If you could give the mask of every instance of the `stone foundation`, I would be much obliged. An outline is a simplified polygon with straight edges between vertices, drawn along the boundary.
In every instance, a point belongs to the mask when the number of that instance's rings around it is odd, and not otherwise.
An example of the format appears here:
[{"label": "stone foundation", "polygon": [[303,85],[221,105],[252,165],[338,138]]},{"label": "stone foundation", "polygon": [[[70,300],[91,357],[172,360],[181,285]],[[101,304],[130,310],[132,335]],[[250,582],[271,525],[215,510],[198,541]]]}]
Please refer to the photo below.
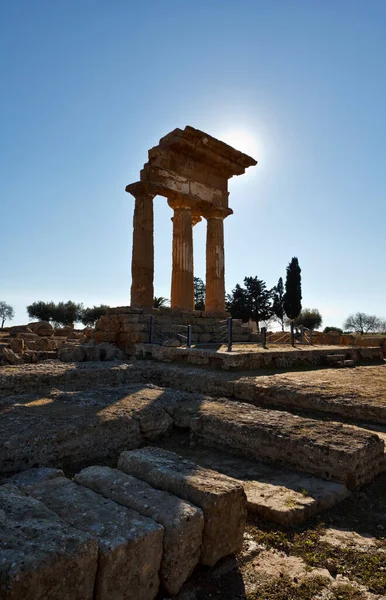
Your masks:
[{"label": "stone foundation", "polygon": [[[181,345],[186,344],[187,330],[188,325],[192,325],[192,343],[226,343],[227,337],[226,320],[229,315],[223,312],[187,311],[178,309],[164,308],[159,309],[128,307],[111,308],[96,323],[94,338],[96,342],[109,342],[115,344],[128,355],[135,355],[135,345],[141,343],[148,343],[150,339],[150,325],[151,317],[154,317],[154,341],[159,344],[178,341]],[[249,342],[249,332],[243,328],[240,320],[233,319],[233,342]]]}]

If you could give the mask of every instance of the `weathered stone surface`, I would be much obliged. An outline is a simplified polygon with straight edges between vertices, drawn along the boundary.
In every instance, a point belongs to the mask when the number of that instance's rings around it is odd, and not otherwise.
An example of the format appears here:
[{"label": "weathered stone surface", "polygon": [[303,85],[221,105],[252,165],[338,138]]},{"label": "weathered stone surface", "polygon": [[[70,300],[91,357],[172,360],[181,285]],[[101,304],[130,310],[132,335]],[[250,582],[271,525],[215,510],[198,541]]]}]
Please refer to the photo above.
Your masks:
[{"label": "weathered stone surface", "polygon": [[163,346],[168,347],[179,347],[181,346],[181,342],[179,340],[175,339],[168,339],[163,342]]},{"label": "weathered stone surface", "polygon": [[30,340],[35,340],[39,339],[39,335],[31,331],[22,331],[16,333],[16,337],[21,339]]},{"label": "weathered stone surface", "polygon": [[39,501],[24,494],[14,486],[7,484],[0,487],[0,600],[92,600],[97,566],[98,546],[96,537],[69,525]]},{"label": "weathered stone surface", "polygon": [[200,558],[204,520],[202,511],[190,503],[168,493],[153,488],[143,481],[126,474],[118,470],[107,467],[92,466],[85,469],[75,476],[76,482],[91,489],[100,494],[151,518],[164,527],[164,550],[160,573],[161,580],[167,592],[173,595],[179,592],[182,585],[190,575]]},{"label": "weathered stone surface", "polygon": [[86,358],[86,351],[82,346],[78,345],[76,346],[71,346],[63,347],[58,350],[58,356],[57,354],[58,360],[65,362],[83,362]]},{"label": "weathered stone surface", "polygon": [[9,328],[9,334],[12,336],[14,336],[18,334],[19,333],[32,333],[32,329],[27,325],[21,325],[19,326],[13,326]]},{"label": "weathered stone surface", "polygon": [[207,565],[213,565],[221,558],[229,554],[236,552],[241,549],[246,516],[246,498],[242,486],[235,480],[210,470],[200,467],[194,463],[186,460],[174,453],[157,448],[148,447],[137,451],[122,453],[119,459],[118,468],[123,471],[147,482],[155,487],[176,495],[198,506],[203,510],[205,522],[204,529],[201,562]]},{"label": "weathered stone surface", "polygon": [[0,364],[5,364],[14,365],[22,363],[22,361],[21,357],[17,355],[14,351],[9,348],[5,346],[0,346]]},{"label": "weathered stone surface", "polygon": [[34,322],[29,324],[29,326],[32,330],[32,331],[40,336],[53,336],[55,332],[54,328],[49,322],[45,321],[37,321],[39,322]]},{"label": "weathered stone surface", "polygon": [[100,495],[65,478],[60,477],[38,483],[27,491],[71,525],[98,538],[99,556],[95,587],[95,600],[152,600],[157,594],[159,583],[158,573],[162,557],[164,529],[151,520]]},{"label": "weathered stone surface", "polygon": [[203,401],[198,408],[182,408],[178,411],[179,417],[185,424],[190,415],[189,426],[199,439],[214,447],[232,449],[239,454],[252,458],[262,459],[282,465],[296,468],[321,477],[342,483],[351,489],[370,481],[384,468],[384,442],[376,435],[364,430],[356,430],[357,434],[353,435],[353,429],[338,422],[326,422],[302,417],[278,410],[261,409],[247,404],[229,401]]},{"label": "weathered stone surface", "polygon": [[[2,415],[0,422],[0,472],[12,473],[36,466],[67,468],[82,465],[87,461],[97,461],[116,458],[122,450],[128,447],[135,448],[140,445],[142,438],[140,424],[143,418],[144,437],[151,439],[157,432],[166,431],[172,421],[170,417],[160,409],[152,408],[151,398],[147,402],[139,400],[143,395],[137,398],[138,418],[133,418],[136,413],[130,401],[131,397],[129,390],[104,390],[97,393],[91,392],[67,393],[55,392],[45,397],[34,397],[24,398],[22,403],[11,401],[9,407]],[[150,405],[146,411],[146,404]]]},{"label": "weathered stone surface", "polygon": [[103,361],[122,360],[124,356],[122,352],[115,346],[106,342],[96,344],[79,344],[75,345],[73,344],[60,348],[58,352],[58,359],[67,362],[98,361]]},{"label": "weathered stone surface", "polygon": [[24,351],[25,343],[23,339],[17,338],[10,338],[8,341],[9,346],[12,351],[16,353],[21,353]]},{"label": "weathered stone surface", "polygon": [[22,488],[34,485],[39,482],[51,479],[58,477],[63,477],[64,475],[63,471],[59,469],[43,467],[38,467],[36,468],[28,469],[14,475],[9,478],[9,481],[15,485]]},{"label": "weathered stone surface", "polygon": [[210,468],[238,480],[242,484],[247,497],[248,507],[248,512],[259,514],[262,518],[270,520],[285,526],[295,526],[326,509],[330,508],[350,495],[349,490],[341,484],[306,475],[300,472],[277,468],[255,460],[250,460],[233,456],[223,451],[217,451],[204,446],[191,445],[187,443],[186,434],[181,434],[177,437],[166,438],[160,442],[163,448],[176,452],[184,457],[197,463],[203,467]]}]

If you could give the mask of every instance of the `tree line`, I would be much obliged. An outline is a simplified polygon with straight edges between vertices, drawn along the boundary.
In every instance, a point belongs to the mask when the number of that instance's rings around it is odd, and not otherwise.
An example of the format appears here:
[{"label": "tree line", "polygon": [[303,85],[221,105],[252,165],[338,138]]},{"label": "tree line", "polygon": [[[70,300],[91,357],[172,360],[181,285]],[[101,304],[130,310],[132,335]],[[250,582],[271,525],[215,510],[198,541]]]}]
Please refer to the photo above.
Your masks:
[{"label": "tree line", "polygon": [[51,302],[36,301],[27,307],[28,316],[32,319],[36,319],[52,323],[56,326],[65,326],[70,325],[76,322],[80,322],[85,326],[94,326],[96,321],[104,314],[109,307],[102,304],[98,306],[88,307],[84,307],[82,303],[76,303],[72,301],[62,302],[57,303]]},{"label": "tree line", "polygon": [[256,322],[258,331],[262,322],[266,324],[273,318],[279,322],[283,331],[286,320],[296,325],[307,325],[301,321],[304,316],[313,329],[318,324],[319,316],[316,320],[312,317],[310,308],[302,315],[301,269],[297,257],[293,257],[286,269],[286,279],[284,285],[281,276],[276,286],[268,290],[265,281],[256,276],[244,278],[243,285],[237,284],[230,294],[226,294],[226,308],[233,318],[240,319],[245,322],[251,320]]},{"label": "tree line", "polygon": [[[262,322],[266,327],[272,320],[278,321],[283,332],[285,325],[290,325],[297,330],[302,326],[311,329],[319,329],[322,324],[322,316],[317,308],[302,308],[301,271],[297,257],[293,257],[286,269],[286,281],[281,276],[276,285],[269,289],[264,281],[256,276],[246,276],[243,281],[243,285],[237,284],[231,292],[227,294],[225,299],[226,309],[233,318],[240,319],[244,322],[255,321],[258,331]],[[70,301],[57,303],[51,302],[37,301],[26,307],[30,318],[49,322],[57,326],[64,326],[79,322],[86,326],[94,326],[96,322],[107,310],[109,306],[103,304],[91,307],[84,307],[82,303],[77,303]],[[376,316],[361,312],[357,312],[346,319],[343,325],[345,332],[362,334],[375,333],[386,333],[386,320]],[[205,310],[205,297],[206,291],[204,282],[199,277],[194,277],[194,304],[195,310]],[[12,320],[14,316],[14,308],[4,301],[0,301],[0,320],[2,329],[6,320]],[[164,297],[154,297],[154,307],[159,308],[168,305],[168,300]],[[337,327],[325,327],[324,332],[343,333],[343,330]]]}]

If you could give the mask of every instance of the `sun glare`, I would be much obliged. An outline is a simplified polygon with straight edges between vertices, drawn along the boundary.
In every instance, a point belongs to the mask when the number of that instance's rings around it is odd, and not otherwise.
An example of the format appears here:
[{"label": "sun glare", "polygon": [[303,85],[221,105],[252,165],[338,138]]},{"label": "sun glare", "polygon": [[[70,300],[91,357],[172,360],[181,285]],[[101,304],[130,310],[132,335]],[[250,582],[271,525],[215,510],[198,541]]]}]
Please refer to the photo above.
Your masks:
[{"label": "sun glare", "polygon": [[257,140],[253,134],[245,130],[235,130],[225,131],[219,135],[219,139],[230,145],[234,148],[250,156],[259,162],[259,149]]}]

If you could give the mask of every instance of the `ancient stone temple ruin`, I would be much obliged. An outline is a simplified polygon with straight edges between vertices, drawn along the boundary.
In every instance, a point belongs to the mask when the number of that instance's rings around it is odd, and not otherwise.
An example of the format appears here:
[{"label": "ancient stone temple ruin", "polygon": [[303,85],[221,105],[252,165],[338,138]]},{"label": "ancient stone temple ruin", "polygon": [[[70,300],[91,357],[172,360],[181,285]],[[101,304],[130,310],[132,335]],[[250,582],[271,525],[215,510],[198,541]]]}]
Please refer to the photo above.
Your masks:
[{"label": "ancient stone temple ruin", "polygon": [[[175,335],[189,324],[193,327],[192,342],[218,342],[218,325],[225,316],[224,245],[223,220],[233,212],[229,205],[228,181],[232,176],[244,174],[247,168],[257,164],[254,159],[205,133],[187,125],[184,130],[176,129],[162,138],[158,145],[149,150],[148,161],[140,173],[140,181],[128,185],[126,189],[135,199],[133,230],[131,306],[111,309],[97,322],[95,336],[97,342],[113,342],[128,354],[135,354],[134,344],[149,341],[150,314],[157,320],[157,331],[168,337]],[[153,201],[156,196],[165,196],[173,212],[172,274],[171,279],[171,308],[153,309],[154,295],[154,218]],[[193,228],[204,217],[207,222],[206,260],[206,294],[205,311],[194,311]],[[240,323],[234,322],[234,340],[242,341],[244,333]]]},{"label": "ancient stone temple ruin", "polygon": [[158,145],[149,150],[149,160],[140,172],[140,181],[127,186],[125,190],[135,197],[132,268],[131,306],[153,307],[154,250],[153,235],[154,228],[153,211],[153,200],[156,195],[165,196],[173,212],[173,239],[171,299],[171,308],[194,309],[193,288],[193,239],[192,228],[204,217],[207,221],[206,264],[206,312],[225,312],[224,243],[223,220],[233,212],[228,203],[228,178],[245,173],[245,169],[256,164],[254,159],[201,131],[188,126],[184,130],[176,129],[161,139]]}]

